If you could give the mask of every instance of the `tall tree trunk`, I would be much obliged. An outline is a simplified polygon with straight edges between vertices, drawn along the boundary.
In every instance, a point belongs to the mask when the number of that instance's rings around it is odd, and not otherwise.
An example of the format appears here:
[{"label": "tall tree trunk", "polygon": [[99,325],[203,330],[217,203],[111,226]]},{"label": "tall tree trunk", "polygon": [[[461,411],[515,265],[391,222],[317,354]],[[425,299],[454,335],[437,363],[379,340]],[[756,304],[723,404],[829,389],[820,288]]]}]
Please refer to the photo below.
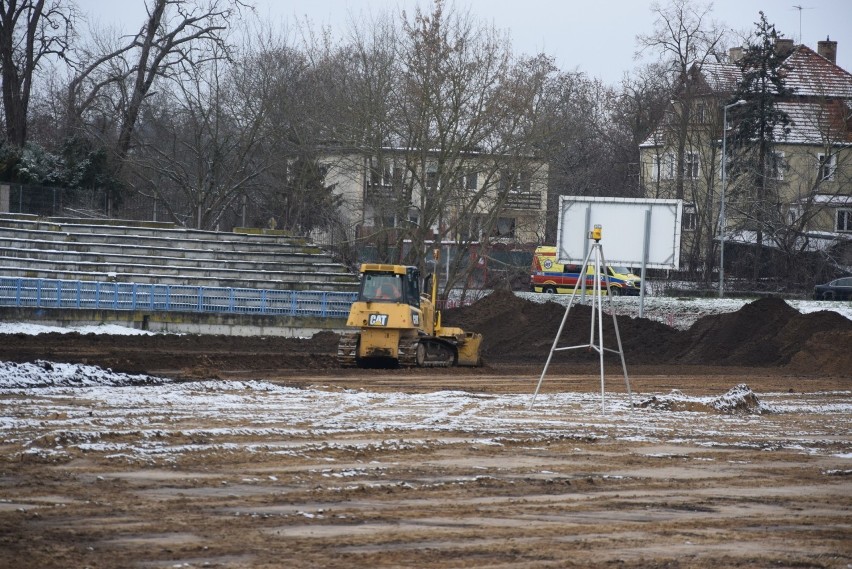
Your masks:
[{"label": "tall tree trunk", "polygon": [[[0,6],[0,69],[2,69],[2,92],[5,115],[6,137],[9,143],[21,147],[25,144],[27,135],[27,118],[32,76],[49,38],[36,37],[44,5],[44,0],[32,2],[23,1],[19,6],[17,0],[4,0]],[[23,36],[23,48],[19,47],[21,36]],[[24,53],[19,53],[22,48]]]},{"label": "tall tree trunk", "polygon": [[156,68],[151,68],[150,58],[156,35],[161,23],[166,6],[166,0],[157,0],[154,8],[149,16],[142,39],[141,51],[130,100],[121,122],[121,126],[116,149],[119,168],[129,152],[133,132],[144,98],[148,92],[155,76]]},{"label": "tall tree trunk", "polygon": [[764,213],[766,194],[766,168],[767,146],[765,141],[766,137],[766,127],[762,124],[760,130],[760,139],[757,169],[758,182],[756,189],[757,194],[756,199],[756,208],[755,212],[756,224],[755,243],[753,261],[753,272],[752,279],[755,286],[758,282],[760,277],[762,260],[763,236],[763,230],[766,217]]}]

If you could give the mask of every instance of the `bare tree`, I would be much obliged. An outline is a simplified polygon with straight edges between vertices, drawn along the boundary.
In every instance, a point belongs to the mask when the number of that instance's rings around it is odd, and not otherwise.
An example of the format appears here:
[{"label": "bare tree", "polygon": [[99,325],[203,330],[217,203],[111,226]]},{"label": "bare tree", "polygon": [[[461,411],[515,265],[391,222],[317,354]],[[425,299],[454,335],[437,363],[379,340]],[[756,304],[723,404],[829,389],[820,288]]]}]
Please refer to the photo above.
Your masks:
[{"label": "bare tree", "polygon": [[136,35],[124,42],[101,42],[98,50],[91,50],[87,59],[79,64],[76,75],[70,83],[68,90],[68,111],[71,118],[79,118],[85,114],[99,97],[109,91],[106,96],[108,107],[97,114],[115,113],[119,116],[113,149],[120,162],[126,157],[131,147],[133,134],[145,101],[158,78],[167,78],[183,71],[187,62],[201,63],[212,58],[228,57],[229,51],[225,36],[229,23],[243,4],[240,0],[146,0],[147,18]]},{"label": "bare tree", "polygon": [[[522,172],[536,147],[532,141],[544,80],[553,69],[548,59],[535,58],[515,62],[508,39],[493,28],[475,23],[468,14],[445,10],[442,2],[436,2],[430,14],[417,10],[409,17],[405,13],[396,59],[399,64],[400,85],[392,94],[389,119],[389,143],[405,151],[401,155],[399,184],[385,204],[393,218],[407,220],[412,214],[417,223],[405,223],[396,230],[394,248],[398,252],[404,251],[403,242],[410,242],[407,252],[409,262],[425,267],[427,242],[453,240],[458,253],[448,281],[463,280],[465,252],[473,241],[479,241],[480,250],[486,250],[509,197],[509,189],[519,187],[521,175],[528,177],[536,172]],[[381,148],[373,146],[371,154],[378,157],[376,167],[386,170],[381,158]],[[476,184],[467,185],[461,181],[472,175],[476,176]]]},{"label": "bare tree", "polygon": [[258,178],[259,189],[247,198],[255,207],[254,215],[265,223],[273,223],[278,227],[301,234],[320,234],[327,230],[340,236],[347,232],[340,226],[335,207],[337,200],[332,194],[331,187],[325,183],[326,167],[320,161],[320,150],[349,131],[354,126],[347,119],[346,102],[352,89],[350,60],[346,51],[327,45],[310,45],[303,50],[275,36],[266,36],[257,50],[239,65],[244,79],[239,84],[252,86],[244,91],[245,98],[266,109],[261,129],[262,140],[257,158],[266,164],[263,174]]},{"label": "bare tree", "polygon": [[232,75],[223,59],[214,55],[205,62],[188,61],[183,73],[177,74],[171,89],[159,96],[158,102],[141,122],[140,150],[129,158],[140,181],[136,189],[156,199],[164,207],[172,220],[201,229],[216,229],[228,210],[235,212],[239,207],[239,199],[262,172],[264,165],[256,159],[265,113],[263,105],[246,104],[237,85],[241,77]]},{"label": "bare tree", "polygon": [[540,152],[548,160],[550,171],[550,202],[548,224],[548,241],[555,239],[559,195],[618,196],[634,197],[640,193],[638,147],[648,136],[662,114],[663,105],[669,103],[669,85],[664,81],[665,75],[651,72],[631,78],[627,77],[619,88],[613,88],[579,73],[559,73],[547,82],[544,111],[537,131],[542,134]]},{"label": "bare tree", "polygon": [[676,116],[675,126],[676,144],[676,176],[675,199],[684,199],[684,179],[687,138],[698,84],[691,80],[689,71],[692,66],[701,67],[705,62],[716,58],[725,36],[724,29],[711,18],[712,5],[697,4],[687,0],[672,0],[664,7],[657,3],[652,5],[652,10],[657,16],[654,31],[649,35],[639,35],[637,39],[641,51],[654,49],[673,75],[676,86],[675,97],[677,104],[674,109]]},{"label": "bare tree", "polygon": [[[637,36],[640,52],[651,50],[658,54],[660,66],[669,72],[672,84],[672,100],[666,115],[655,132],[657,154],[654,158],[655,180],[646,180],[646,189],[655,188],[654,195],[685,200],[687,210],[681,248],[686,267],[693,277],[702,276],[709,285],[715,263],[714,246],[717,219],[714,210],[718,153],[714,137],[719,134],[716,124],[718,101],[710,96],[703,69],[722,60],[726,35],[725,29],[712,18],[712,4],[693,3],[688,0],[673,0],[665,6],[654,4],[652,10],[658,15],[652,34]],[[725,93],[716,93],[721,98]]]},{"label": "bare tree", "polygon": [[27,126],[28,112],[35,74],[49,56],[64,57],[71,43],[74,18],[73,9],[59,0],[52,0],[47,3],[43,0],[3,0],[0,4],[0,75],[5,115],[6,139],[15,146],[22,147],[27,140]]},{"label": "bare tree", "polygon": [[[670,75],[664,72],[658,64],[650,64],[640,68],[623,79],[617,91],[610,115],[615,139],[616,155],[620,164],[627,169],[626,173],[628,186],[624,188],[624,195],[632,196],[643,192],[640,176],[638,148],[641,144],[646,141],[661,121],[670,103],[672,88]],[[623,146],[629,144],[629,149]]]}]

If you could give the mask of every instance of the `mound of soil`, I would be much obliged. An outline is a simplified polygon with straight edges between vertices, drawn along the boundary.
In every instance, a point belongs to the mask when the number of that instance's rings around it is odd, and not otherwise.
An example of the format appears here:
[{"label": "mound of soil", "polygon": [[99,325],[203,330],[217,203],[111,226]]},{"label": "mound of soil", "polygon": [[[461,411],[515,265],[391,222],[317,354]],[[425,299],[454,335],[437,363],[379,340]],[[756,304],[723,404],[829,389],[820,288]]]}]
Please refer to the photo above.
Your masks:
[{"label": "mound of soil", "polygon": [[780,333],[786,329],[795,335],[795,331],[787,328],[799,313],[781,299],[761,299],[744,306],[737,312],[702,317],[685,334],[681,340],[682,352],[671,355],[683,363],[702,363],[710,359],[720,364],[741,365],[777,365],[784,362],[785,356],[782,352]]},{"label": "mound of soil", "polygon": [[680,390],[675,390],[667,396],[653,396],[637,405],[643,408],[651,408],[662,411],[691,412],[713,412],[723,414],[758,414],[767,412],[767,408],[763,406],[755,393],[745,384],[739,384],[723,395],[712,400],[685,396]]},{"label": "mound of soil", "polygon": [[787,368],[798,373],[806,374],[817,373],[828,376],[845,377],[849,378],[852,373],[852,352],[849,348],[852,344],[852,330],[838,330],[813,333],[790,359]]},{"label": "mound of soil", "polygon": [[[742,307],[739,312],[703,317],[679,337],[679,346],[673,347],[670,359],[681,363],[750,366],[785,366],[795,359],[800,369],[813,368],[819,363],[819,369],[833,375],[848,373],[850,358],[848,350],[843,349],[844,343],[831,338],[852,332],[852,321],[834,312],[822,311],[803,315],[780,299],[760,299]],[[826,346],[832,355],[817,362],[802,352],[804,346],[809,346],[816,352],[822,344]],[[816,335],[826,333],[830,335],[812,343]]]},{"label": "mound of soil", "polygon": [[[482,356],[489,362],[529,360],[539,362],[544,360],[549,353],[565,313],[565,307],[560,304],[549,302],[541,304],[522,299],[507,291],[496,291],[472,305],[443,312],[443,323],[483,334]],[[657,363],[665,361],[671,343],[678,334],[677,330],[652,320],[619,316],[616,318],[625,356],[637,363]],[[590,344],[593,310],[587,305],[574,305],[570,310],[558,345],[563,346]],[[611,314],[603,314],[603,347],[617,349],[617,343]],[[597,352],[584,350],[561,351],[560,358],[570,360],[594,360],[598,358]],[[595,321],[595,344],[597,339],[598,323]]]},{"label": "mound of soil", "polygon": [[[649,319],[618,316],[616,320],[626,361],[639,364],[692,364],[722,366],[788,366],[797,371],[845,376],[852,367],[852,351],[845,348],[852,345],[852,321],[834,312],[824,311],[802,315],[782,299],[757,299],[734,313],[704,316],[688,330],[680,331]],[[473,305],[444,312],[443,322],[483,334],[483,356],[488,362],[545,360],[551,348],[566,310],[562,305],[551,302],[540,304],[519,298],[510,292],[496,291]],[[593,311],[588,305],[574,305],[568,313],[558,346],[586,345],[590,342]],[[588,361],[598,358],[597,352],[580,349],[559,352],[560,361]],[[618,348],[610,314],[604,314],[603,325],[604,348]]]}]

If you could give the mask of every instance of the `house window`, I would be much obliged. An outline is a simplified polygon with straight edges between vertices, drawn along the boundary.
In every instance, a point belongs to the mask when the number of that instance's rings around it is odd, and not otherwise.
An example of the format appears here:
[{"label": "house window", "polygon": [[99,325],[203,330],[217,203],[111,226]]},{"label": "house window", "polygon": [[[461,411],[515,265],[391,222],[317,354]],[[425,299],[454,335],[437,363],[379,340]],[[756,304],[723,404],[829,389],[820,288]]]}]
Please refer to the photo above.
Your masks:
[{"label": "house window", "polygon": [[404,178],[404,169],[398,166],[394,166],[392,172],[392,182],[394,186],[398,188],[402,187]]},{"label": "house window", "polygon": [[494,231],[495,237],[511,238],[515,238],[515,218],[499,217],[495,225]]},{"label": "house window", "polygon": [[531,188],[531,176],[529,172],[525,171],[514,172],[506,171],[501,171],[499,186],[502,192],[530,192]]},{"label": "house window", "polygon": [[370,168],[370,185],[375,186],[386,186],[391,184],[391,168],[389,164],[373,163]]},{"label": "house window", "polygon": [[771,153],[769,157],[768,172],[768,177],[778,180],[784,180],[784,173],[787,168],[784,152],[777,151]]},{"label": "house window", "polygon": [[799,207],[792,206],[788,210],[787,216],[789,225],[795,225],[801,216],[801,212]]},{"label": "house window", "polygon": [[852,232],[852,209],[836,209],[836,231],[841,232]]},{"label": "house window", "polygon": [[682,229],[685,231],[695,231],[697,227],[697,218],[696,209],[694,205],[690,204],[685,204],[683,208],[682,223]]},{"label": "house window", "polygon": [[476,191],[478,184],[478,177],[476,172],[471,172],[467,173],[460,173],[456,182],[456,186],[459,188],[470,191]]},{"label": "house window", "polygon": [[697,179],[699,175],[699,155],[696,153],[688,152],[684,154],[684,179]]},{"label": "house window", "polygon": [[836,155],[830,155],[820,154],[818,157],[818,181],[830,181],[834,179],[836,167]]},{"label": "house window", "polygon": [[470,190],[476,190],[478,186],[478,176],[477,172],[471,172],[466,175],[465,180],[465,189]]},{"label": "house window", "polygon": [[485,216],[473,214],[460,220],[459,229],[460,236],[464,239],[476,241],[481,240],[483,232],[482,229],[486,221],[484,217]]},{"label": "house window", "polygon": [[531,192],[531,175],[529,171],[520,171],[519,180],[519,191],[527,193]]},{"label": "house window", "polygon": [[671,179],[674,178],[674,163],[675,163],[673,155],[669,154],[655,155],[653,166],[654,170],[653,174],[655,180]]},{"label": "house window", "polygon": [[433,170],[427,171],[426,178],[426,184],[427,188],[432,189],[436,189],[438,184],[438,176],[437,171]]},{"label": "house window", "polygon": [[695,109],[695,122],[703,125],[706,121],[706,105],[700,102]]}]

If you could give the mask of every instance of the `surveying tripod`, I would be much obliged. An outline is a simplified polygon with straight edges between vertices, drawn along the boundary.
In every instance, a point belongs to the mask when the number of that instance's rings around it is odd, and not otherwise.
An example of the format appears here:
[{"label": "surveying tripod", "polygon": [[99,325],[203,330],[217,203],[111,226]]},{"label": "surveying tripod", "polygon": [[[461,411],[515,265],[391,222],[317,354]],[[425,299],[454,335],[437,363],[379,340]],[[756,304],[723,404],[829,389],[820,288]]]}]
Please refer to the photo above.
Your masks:
[{"label": "surveying tripod", "polygon": [[[574,288],[535,391],[529,408],[532,409],[555,351],[567,350],[584,348],[597,351],[599,355],[600,365],[601,402],[602,413],[605,411],[604,352],[618,353],[620,357],[631,410],[633,406],[632,397],[622,345],[615,313],[612,307],[612,298],[609,273],[600,269],[607,266],[601,245],[602,231],[601,225],[595,225],[588,237],[594,242],[584,260],[580,270],[580,275]],[[594,278],[592,294],[592,307],[589,343],[573,346],[557,347],[568,316],[582,282],[584,290],[589,266],[594,266]],[[605,281],[608,301],[612,318],[618,349],[605,348],[603,344],[603,324],[601,274],[605,274]],[[597,344],[595,340],[595,326],[597,322]]]}]

